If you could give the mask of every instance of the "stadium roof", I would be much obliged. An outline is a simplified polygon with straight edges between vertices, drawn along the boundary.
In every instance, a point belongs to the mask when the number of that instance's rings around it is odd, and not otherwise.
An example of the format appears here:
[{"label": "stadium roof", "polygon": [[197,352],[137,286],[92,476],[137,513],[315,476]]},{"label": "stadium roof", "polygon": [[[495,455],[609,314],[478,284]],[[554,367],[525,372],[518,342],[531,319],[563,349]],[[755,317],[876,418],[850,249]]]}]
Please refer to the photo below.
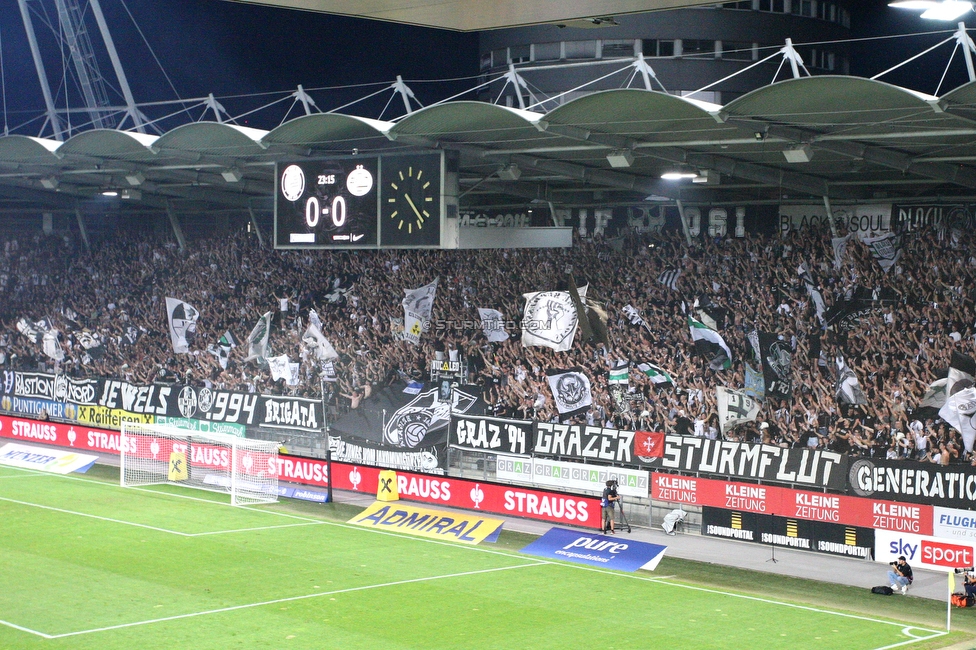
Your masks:
[{"label": "stadium roof", "polygon": [[[647,90],[623,89],[591,93],[546,113],[515,109],[481,102],[457,101],[422,108],[392,123],[338,114],[312,114],[289,120],[269,132],[217,122],[193,122],[158,136],[129,132],[92,129],[63,142],[16,135],[0,137],[0,195],[57,209],[111,190],[129,195],[133,205],[199,210],[269,206],[273,191],[275,162],[358,153],[362,155],[437,148],[459,151],[461,208],[523,206],[530,200],[551,201],[557,207],[607,207],[665,200],[707,205],[739,205],[830,200],[847,202],[976,200],[976,82],[937,98],[881,82],[851,77],[821,76],[788,80],[758,89],[723,107]],[[666,181],[660,177],[670,171],[696,172],[704,183]],[[517,176],[497,172],[517,166]]]},{"label": "stadium roof", "polygon": [[607,24],[601,17],[710,4],[714,4],[716,0],[561,0],[557,2],[534,0],[443,0],[436,2],[419,0],[239,0],[245,2],[408,24],[461,31],[477,31],[534,24],[553,23],[576,27],[598,27]]}]

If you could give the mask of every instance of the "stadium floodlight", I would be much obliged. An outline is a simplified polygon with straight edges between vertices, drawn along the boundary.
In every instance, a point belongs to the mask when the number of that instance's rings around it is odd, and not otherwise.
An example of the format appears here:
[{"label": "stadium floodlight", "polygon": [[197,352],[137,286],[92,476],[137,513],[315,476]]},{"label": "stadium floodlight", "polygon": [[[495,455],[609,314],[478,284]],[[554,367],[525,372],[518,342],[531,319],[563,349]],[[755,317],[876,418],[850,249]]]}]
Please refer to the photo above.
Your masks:
[{"label": "stadium floodlight", "polygon": [[277,461],[279,446],[277,442],[243,438],[225,434],[208,433],[161,425],[123,422],[120,443],[120,484],[124,487],[164,484],[176,485],[229,494],[233,505],[277,502],[278,497]]},{"label": "stadium floodlight", "polygon": [[892,7],[913,10],[923,10],[921,17],[927,19],[949,21],[955,20],[973,10],[973,2],[969,0],[897,0],[888,4]]},{"label": "stadium floodlight", "polygon": [[670,171],[661,175],[661,179],[672,181],[691,179],[696,179],[699,175],[694,172]]}]

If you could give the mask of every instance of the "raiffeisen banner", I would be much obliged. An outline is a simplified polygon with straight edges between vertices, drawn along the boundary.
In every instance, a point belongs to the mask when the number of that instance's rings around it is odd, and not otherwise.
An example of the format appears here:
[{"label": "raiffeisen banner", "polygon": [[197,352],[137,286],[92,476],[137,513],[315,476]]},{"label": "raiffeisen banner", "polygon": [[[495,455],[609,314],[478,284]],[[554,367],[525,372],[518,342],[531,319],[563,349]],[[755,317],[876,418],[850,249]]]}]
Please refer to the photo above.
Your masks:
[{"label": "raiffeisen banner", "polygon": [[497,539],[504,521],[475,515],[428,509],[401,503],[376,502],[347,522],[356,525],[379,530],[398,532],[434,539],[458,542],[472,545],[487,541],[493,542]]},{"label": "raiffeisen banner", "polygon": [[520,551],[526,554],[624,571],[635,571],[639,569],[654,570],[663,557],[667,547],[633,540],[558,528],[554,528]]}]

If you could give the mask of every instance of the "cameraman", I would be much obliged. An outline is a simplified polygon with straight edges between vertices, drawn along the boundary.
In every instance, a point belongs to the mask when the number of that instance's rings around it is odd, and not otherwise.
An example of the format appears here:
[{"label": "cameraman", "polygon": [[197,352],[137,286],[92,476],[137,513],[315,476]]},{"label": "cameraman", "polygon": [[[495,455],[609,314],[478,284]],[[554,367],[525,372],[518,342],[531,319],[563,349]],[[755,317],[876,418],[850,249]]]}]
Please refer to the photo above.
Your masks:
[{"label": "cameraman", "polygon": [[903,594],[907,594],[908,587],[913,582],[913,573],[911,568],[907,563],[905,556],[900,556],[898,560],[890,563],[891,569],[888,573],[888,577],[891,584],[891,588],[895,591],[899,591]]},{"label": "cameraman", "polygon": [[603,530],[604,533],[615,534],[614,525],[614,504],[619,498],[617,491],[617,481],[613,480],[607,480],[605,489],[603,490],[601,504],[602,508]]}]

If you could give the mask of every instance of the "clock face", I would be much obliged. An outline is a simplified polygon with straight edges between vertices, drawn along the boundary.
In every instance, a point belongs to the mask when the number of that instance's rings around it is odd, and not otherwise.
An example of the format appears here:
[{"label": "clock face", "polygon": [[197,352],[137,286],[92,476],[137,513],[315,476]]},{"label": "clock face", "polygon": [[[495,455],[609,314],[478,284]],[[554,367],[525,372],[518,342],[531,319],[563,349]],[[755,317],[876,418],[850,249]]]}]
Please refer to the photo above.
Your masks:
[{"label": "clock face", "polygon": [[441,176],[441,154],[422,154],[410,156],[384,158],[382,171],[381,228],[381,246],[438,246],[440,242],[442,189]]}]

